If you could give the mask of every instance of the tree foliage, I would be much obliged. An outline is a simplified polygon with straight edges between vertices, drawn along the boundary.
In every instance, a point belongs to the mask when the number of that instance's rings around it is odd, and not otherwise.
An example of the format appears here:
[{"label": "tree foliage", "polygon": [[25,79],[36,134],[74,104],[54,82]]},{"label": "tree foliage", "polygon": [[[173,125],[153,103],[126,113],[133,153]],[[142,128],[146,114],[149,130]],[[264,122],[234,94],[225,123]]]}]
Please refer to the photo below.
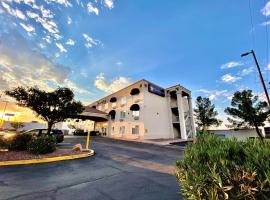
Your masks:
[{"label": "tree foliage", "polygon": [[213,125],[218,126],[223,122],[215,117],[219,114],[218,113],[215,109],[215,105],[211,103],[210,99],[208,98],[202,98],[200,95],[196,100],[196,109],[195,107],[194,112],[196,119],[197,126],[198,126],[200,130],[204,131],[209,127]]},{"label": "tree foliage", "polygon": [[252,94],[252,90],[244,90],[241,92],[239,91],[235,92],[231,102],[232,107],[228,107],[225,109],[225,113],[226,113],[232,117],[228,117],[228,120],[234,128],[246,128],[255,127],[257,133],[260,138],[263,139],[263,137],[259,129],[259,126],[265,126],[264,122],[269,118],[270,111],[267,102],[263,101],[259,101],[258,96]]},{"label": "tree foliage", "polygon": [[16,99],[18,105],[30,108],[35,112],[37,116],[48,123],[48,134],[49,134],[53,125],[58,122],[61,122],[70,117],[75,116],[83,111],[83,107],[80,101],[74,101],[74,95],[72,91],[68,88],[59,88],[51,92],[47,92],[39,89],[35,87],[26,88],[22,87],[18,87],[9,91],[5,91],[5,94],[12,97]]}]

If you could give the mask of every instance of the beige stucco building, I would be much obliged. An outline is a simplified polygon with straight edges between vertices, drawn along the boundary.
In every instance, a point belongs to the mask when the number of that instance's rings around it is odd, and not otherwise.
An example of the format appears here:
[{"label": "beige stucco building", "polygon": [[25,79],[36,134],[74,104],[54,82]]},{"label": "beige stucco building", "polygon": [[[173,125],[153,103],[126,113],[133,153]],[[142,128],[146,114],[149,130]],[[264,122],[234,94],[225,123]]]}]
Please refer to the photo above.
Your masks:
[{"label": "beige stucco building", "polygon": [[114,138],[133,139],[171,139],[178,138],[186,140],[186,139],[191,138],[195,135],[195,130],[192,109],[191,92],[180,85],[176,85],[168,88],[163,88],[146,80],[141,80],[110,95],[96,101],[88,106],[95,108],[100,111],[107,113],[108,117],[107,121],[97,122],[95,124],[95,130],[99,131],[105,136]]}]

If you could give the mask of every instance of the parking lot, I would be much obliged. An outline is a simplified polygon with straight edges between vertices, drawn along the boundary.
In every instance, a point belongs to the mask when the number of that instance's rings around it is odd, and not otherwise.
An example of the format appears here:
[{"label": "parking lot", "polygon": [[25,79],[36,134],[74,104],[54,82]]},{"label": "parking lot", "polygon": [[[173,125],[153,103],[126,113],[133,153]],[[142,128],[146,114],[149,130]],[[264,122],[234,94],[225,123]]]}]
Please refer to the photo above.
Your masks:
[{"label": "parking lot", "polygon": [[[121,200],[166,199],[181,199],[179,193],[179,187],[173,175],[174,164],[177,159],[181,159],[183,152],[181,147],[174,146],[162,147],[153,145],[115,140],[105,138],[93,137],[91,141],[91,148],[96,151],[96,155],[90,158],[59,162],[43,164],[5,167],[0,167],[0,199],[38,199],[42,200],[49,199],[82,199]],[[76,138],[66,138],[64,142],[58,146],[61,148],[71,148],[75,144],[80,143],[84,145],[85,141],[85,137],[78,137]]]}]

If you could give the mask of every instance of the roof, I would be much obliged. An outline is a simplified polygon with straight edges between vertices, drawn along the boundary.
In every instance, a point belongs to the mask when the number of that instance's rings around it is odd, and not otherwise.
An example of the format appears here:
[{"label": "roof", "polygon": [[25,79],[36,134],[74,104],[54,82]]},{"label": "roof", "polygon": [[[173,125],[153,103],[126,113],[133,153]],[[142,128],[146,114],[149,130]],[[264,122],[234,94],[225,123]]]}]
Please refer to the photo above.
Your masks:
[{"label": "roof", "polygon": [[95,108],[87,106],[84,106],[83,114],[84,112],[88,112],[100,114],[105,114],[105,115],[108,113],[99,110]]}]

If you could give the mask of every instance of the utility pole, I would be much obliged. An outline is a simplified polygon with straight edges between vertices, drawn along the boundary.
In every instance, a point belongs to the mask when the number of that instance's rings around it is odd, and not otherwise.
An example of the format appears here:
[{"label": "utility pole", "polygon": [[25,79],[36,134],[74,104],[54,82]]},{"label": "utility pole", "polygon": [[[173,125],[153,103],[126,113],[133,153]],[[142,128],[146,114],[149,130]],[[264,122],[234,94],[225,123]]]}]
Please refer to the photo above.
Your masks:
[{"label": "utility pole", "polygon": [[247,56],[247,55],[251,53],[252,54],[256,64],[259,74],[260,80],[262,84],[266,98],[269,106],[270,106],[270,101],[267,89],[262,75],[261,70],[259,65],[254,51],[252,49],[251,52],[248,52],[241,55],[241,57]]}]

